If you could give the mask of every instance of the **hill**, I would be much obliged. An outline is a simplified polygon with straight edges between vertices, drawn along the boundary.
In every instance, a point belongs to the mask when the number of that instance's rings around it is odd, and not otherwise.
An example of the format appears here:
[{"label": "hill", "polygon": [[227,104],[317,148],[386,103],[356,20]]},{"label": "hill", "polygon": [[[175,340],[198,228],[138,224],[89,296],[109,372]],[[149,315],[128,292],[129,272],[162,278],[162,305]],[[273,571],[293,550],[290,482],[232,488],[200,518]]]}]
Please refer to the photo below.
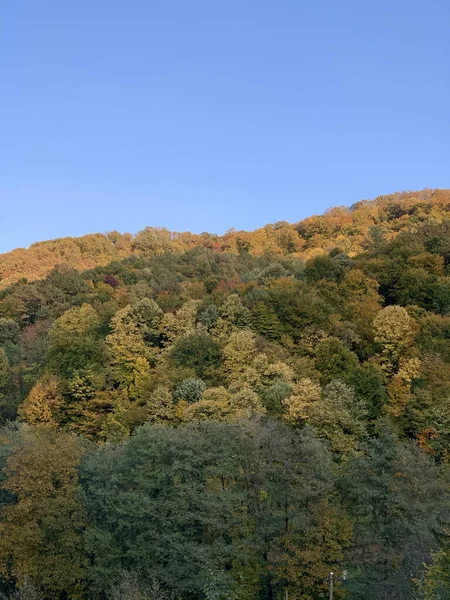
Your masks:
[{"label": "hill", "polygon": [[[335,598],[441,599],[449,597],[450,465],[450,190],[425,190],[381,197],[290,224],[282,221],[251,232],[228,231],[225,235],[173,233],[161,228],[146,228],[134,236],[115,232],[39,243],[1,256],[0,327],[0,591],[15,599],[126,600],[277,600],[285,597],[314,600],[328,596],[329,571],[336,573]],[[339,577],[344,568],[350,574],[345,583]]]},{"label": "hill", "polygon": [[349,208],[341,207],[332,208],[323,215],[310,217],[293,225],[283,221],[250,232],[229,230],[224,236],[170,232],[164,228],[147,227],[135,235],[112,232],[105,234],[93,234],[75,238],[71,237],[35,243],[28,249],[18,249],[0,255],[0,290],[23,278],[33,280],[45,277],[55,265],[61,264],[80,270],[106,265],[110,262],[134,255],[147,257],[167,252],[185,252],[196,247],[210,248],[216,251],[235,254],[245,248],[251,255],[260,256],[267,252],[284,256],[293,255],[302,260],[325,253],[338,246],[352,257],[370,246],[375,229],[389,241],[401,231],[412,231],[422,223],[438,223],[448,218],[450,213],[450,190],[423,190],[419,192],[404,192],[379,197],[371,201],[360,201]]}]

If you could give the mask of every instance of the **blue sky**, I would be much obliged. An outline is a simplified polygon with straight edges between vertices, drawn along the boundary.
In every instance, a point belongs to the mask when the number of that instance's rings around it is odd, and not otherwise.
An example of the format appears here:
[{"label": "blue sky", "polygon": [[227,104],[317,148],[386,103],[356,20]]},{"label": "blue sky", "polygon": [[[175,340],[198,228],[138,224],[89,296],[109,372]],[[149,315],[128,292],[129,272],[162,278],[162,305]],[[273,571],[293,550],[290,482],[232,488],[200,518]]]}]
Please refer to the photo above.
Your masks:
[{"label": "blue sky", "polygon": [[328,208],[395,191],[450,186],[450,2],[446,0],[339,0],[75,0],[17,0],[1,3],[2,126],[0,196],[0,253],[44,239],[113,229],[135,232],[147,225],[163,225],[175,230],[223,232],[231,227],[251,229],[278,220],[295,221]]}]

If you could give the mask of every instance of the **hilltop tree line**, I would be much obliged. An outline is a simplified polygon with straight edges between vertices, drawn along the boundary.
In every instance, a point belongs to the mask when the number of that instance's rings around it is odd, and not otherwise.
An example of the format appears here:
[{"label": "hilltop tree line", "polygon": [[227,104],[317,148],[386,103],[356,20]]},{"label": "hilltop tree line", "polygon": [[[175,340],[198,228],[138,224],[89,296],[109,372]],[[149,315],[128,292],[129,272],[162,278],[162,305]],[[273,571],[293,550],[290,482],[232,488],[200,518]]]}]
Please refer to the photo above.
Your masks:
[{"label": "hilltop tree line", "polygon": [[[437,600],[449,597],[450,419],[450,219],[450,192],[437,190],[405,194],[334,210],[292,226],[283,222],[252,233],[230,232],[225,237],[176,235],[148,228],[134,237],[109,235],[115,254],[106,253],[83,271],[64,261],[38,280],[15,277],[0,293],[0,462],[2,467],[0,501],[0,589],[5,598],[37,600],[129,600],[282,600],[287,589],[292,600],[318,600],[326,596],[328,572],[349,572],[345,582],[336,579],[335,598],[411,600]],[[51,263],[60,257],[64,241],[45,247]],[[38,256],[32,248],[23,255],[31,263]],[[14,260],[14,253],[4,256],[2,265]]]},{"label": "hilltop tree line", "polygon": [[245,251],[254,256],[262,256],[269,252],[280,257],[290,256],[305,261],[318,255],[326,254],[337,246],[353,257],[372,246],[374,238],[391,240],[402,230],[414,231],[420,224],[440,222],[450,216],[450,190],[437,189],[433,190],[426,189],[418,192],[403,192],[379,197],[372,201],[362,200],[349,208],[342,206],[329,209],[324,215],[314,216],[293,224],[283,221],[267,225],[252,232],[229,230],[222,236],[205,232],[199,235],[188,232],[172,232],[163,227],[146,227],[135,235],[113,231],[106,234],[92,234],[77,238],[70,237],[32,244],[29,249],[20,248],[0,255],[0,290],[24,278],[31,280],[43,278],[58,264],[64,264],[79,270],[88,269],[132,256],[148,257],[168,252],[181,253],[197,248],[207,248],[221,253],[234,254]]}]

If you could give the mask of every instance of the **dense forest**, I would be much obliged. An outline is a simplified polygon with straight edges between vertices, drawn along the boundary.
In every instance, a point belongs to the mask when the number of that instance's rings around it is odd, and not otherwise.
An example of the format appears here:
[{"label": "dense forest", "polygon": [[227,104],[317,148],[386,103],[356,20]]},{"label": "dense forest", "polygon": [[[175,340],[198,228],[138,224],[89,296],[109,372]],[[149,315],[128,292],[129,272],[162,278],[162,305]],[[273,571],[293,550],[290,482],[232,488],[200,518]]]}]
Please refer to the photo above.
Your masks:
[{"label": "dense forest", "polygon": [[335,573],[334,598],[361,600],[438,600],[450,598],[450,189],[395,194],[334,209],[291,225],[284,220],[251,232],[230,230],[224,235],[177,233],[149,226],[135,235],[114,232],[38,243],[0,256],[0,598],[28,600],[285,600],[321,600],[328,597],[329,573]]}]

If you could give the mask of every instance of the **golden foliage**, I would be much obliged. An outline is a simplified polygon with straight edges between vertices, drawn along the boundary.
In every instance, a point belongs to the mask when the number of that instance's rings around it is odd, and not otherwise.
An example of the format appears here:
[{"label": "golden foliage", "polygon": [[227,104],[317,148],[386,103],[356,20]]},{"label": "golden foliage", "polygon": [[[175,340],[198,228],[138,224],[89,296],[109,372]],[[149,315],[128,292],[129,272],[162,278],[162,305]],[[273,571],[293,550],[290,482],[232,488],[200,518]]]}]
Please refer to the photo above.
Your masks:
[{"label": "golden foliage", "polygon": [[19,409],[19,419],[31,425],[46,424],[56,426],[58,422],[57,413],[63,402],[62,396],[59,383],[54,376],[49,376],[44,378],[36,383]]}]

